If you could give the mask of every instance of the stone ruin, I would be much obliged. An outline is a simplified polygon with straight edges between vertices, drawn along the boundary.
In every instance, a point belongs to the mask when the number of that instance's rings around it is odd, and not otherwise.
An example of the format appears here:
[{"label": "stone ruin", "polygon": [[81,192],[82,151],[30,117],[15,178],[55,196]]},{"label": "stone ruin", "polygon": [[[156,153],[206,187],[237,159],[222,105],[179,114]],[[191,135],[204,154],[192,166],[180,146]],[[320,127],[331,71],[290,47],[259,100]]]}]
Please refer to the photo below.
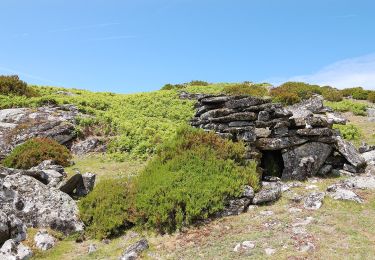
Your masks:
[{"label": "stone ruin", "polygon": [[316,96],[299,104],[285,108],[281,104],[273,103],[269,99],[245,96],[190,94],[184,92],[180,94],[180,98],[197,100],[195,117],[191,121],[192,126],[215,132],[222,137],[235,141],[244,141],[246,148],[245,158],[251,160],[257,160],[263,179],[278,177],[284,180],[304,180],[309,177],[316,176],[324,176],[335,171],[340,172],[345,171],[349,174],[365,172],[366,162],[353,145],[342,138],[337,130],[332,129],[332,124],[345,124],[346,120],[337,115],[329,108],[323,106],[323,97]]}]

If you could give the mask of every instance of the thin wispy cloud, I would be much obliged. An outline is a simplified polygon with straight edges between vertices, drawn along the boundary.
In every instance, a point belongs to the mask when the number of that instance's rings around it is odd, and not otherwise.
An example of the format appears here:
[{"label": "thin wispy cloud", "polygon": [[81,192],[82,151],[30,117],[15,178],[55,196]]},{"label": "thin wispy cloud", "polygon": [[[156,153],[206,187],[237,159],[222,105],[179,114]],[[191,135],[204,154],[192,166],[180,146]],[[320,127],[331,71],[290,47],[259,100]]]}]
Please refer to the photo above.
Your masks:
[{"label": "thin wispy cloud", "polygon": [[34,35],[41,35],[59,33],[87,30],[105,28],[107,27],[120,25],[121,23],[116,22],[113,22],[109,23],[103,23],[80,26],[77,26],[61,28],[54,29],[46,31],[32,32],[28,32],[18,33],[11,36],[17,38],[22,37],[26,37]]},{"label": "thin wispy cloud", "polygon": [[357,86],[361,86],[368,89],[375,89],[375,53],[367,55],[358,57],[339,61],[327,66],[316,72],[308,75],[302,75],[289,78],[287,81],[300,81],[307,82],[315,84],[324,85],[328,85],[340,88],[352,87]]},{"label": "thin wispy cloud", "polygon": [[1,65],[0,66],[0,72],[5,73],[9,73],[14,74],[30,79],[36,80],[45,84],[61,85],[60,86],[64,85],[64,84],[59,82],[42,77],[24,72],[10,68],[5,67]]},{"label": "thin wispy cloud", "polygon": [[115,40],[130,39],[134,39],[138,37],[134,35],[120,35],[118,36],[112,36],[96,38],[88,39],[91,41],[104,41]]}]

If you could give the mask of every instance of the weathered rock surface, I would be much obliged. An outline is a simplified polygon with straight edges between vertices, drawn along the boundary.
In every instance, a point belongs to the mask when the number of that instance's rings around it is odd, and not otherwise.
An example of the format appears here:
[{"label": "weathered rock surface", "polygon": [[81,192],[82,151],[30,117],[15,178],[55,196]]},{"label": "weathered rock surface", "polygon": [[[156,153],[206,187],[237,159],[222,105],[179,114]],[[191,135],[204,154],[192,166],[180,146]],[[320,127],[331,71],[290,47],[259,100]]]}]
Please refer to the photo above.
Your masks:
[{"label": "weathered rock surface", "polygon": [[332,147],[328,144],[316,142],[310,142],[294,148],[290,149],[283,153],[284,166],[285,166],[284,170],[282,174],[283,179],[289,180],[296,179],[303,180],[314,175],[316,175],[321,168],[332,151]]},{"label": "weathered rock surface", "polygon": [[367,163],[368,164],[373,164],[374,166],[375,162],[375,150],[370,151],[366,152],[365,152],[361,154],[364,159]]},{"label": "weathered rock surface", "polygon": [[76,137],[74,126],[75,119],[79,114],[78,109],[71,105],[62,105],[64,106],[50,107],[41,107],[36,109],[26,108],[5,109],[0,111],[0,158],[4,158],[15,146],[21,144],[31,138],[36,137],[48,137],[54,139],[60,143],[69,146]]},{"label": "weathered rock surface", "polygon": [[34,237],[34,242],[36,247],[41,250],[44,251],[45,251],[55,246],[56,241],[57,240],[46,231],[48,230],[41,230],[37,232],[37,233]]},{"label": "weathered rock surface", "polygon": [[5,260],[26,260],[31,258],[33,254],[32,253],[31,249],[19,242],[15,241],[11,239],[6,241],[3,245],[0,250],[0,259]]},{"label": "weathered rock surface", "polygon": [[103,139],[98,137],[90,137],[86,139],[85,140],[79,141],[73,144],[71,148],[72,153],[76,155],[83,155],[88,153],[99,152],[105,152],[106,150],[106,146],[104,143]]},{"label": "weathered rock surface", "polygon": [[336,149],[345,157],[348,162],[358,169],[362,169],[366,166],[366,162],[362,155],[357,151],[353,144],[345,140],[339,136],[338,136],[334,139],[336,139]]},{"label": "weathered rock surface", "polygon": [[238,198],[236,198],[229,200],[227,204],[223,210],[215,215],[217,217],[223,217],[227,216],[238,215],[246,211],[251,203],[255,195],[253,188],[247,185],[244,188],[242,196]]},{"label": "weathered rock surface", "polygon": [[22,221],[27,227],[43,227],[55,229],[63,232],[67,234],[83,230],[83,224],[79,219],[77,206],[73,199],[68,195],[54,188],[50,187],[31,177],[17,173],[1,178],[0,194],[0,198],[2,198],[1,211],[8,215],[14,215]]},{"label": "weathered rock surface", "polygon": [[120,258],[120,260],[133,260],[138,258],[141,253],[149,248],[149,245],[147,240],[146,239],[142,239],[126,249]]},{"label": "weathered rock surface", "polygon": [[[12,214],[8,216],[5,212],[1,211],[0,214],[0,245],[2,245],[6,240],[11,239],[12,239],[17,242],[22,241],[26,239],[26,227],[19,218]],[[2,199],[1,196],[0,199]]]},{"label": "weathered rock surface", "polygon": [[344,189],[339,187],[331,188],[333,187],[327,189],[328,193],[329,191],[329,196],[336,200],[349,200],[354,201],[358,203],[362,203],[363,201],[356,193],[348,189]]},{"label": "weathered rock surface", "polygon": [[233,250],[235,252],[241,252],[246,251],[252,249],[256,248],[254,247],[256,246],[254,241],[243,241],[243,242],[236,244],[236,245]]},{"label": "weathered rock surface", "polygon": [[325,194],[324,192],[314,192],[309,194],[308,195],[304,201],[304,208],[307,209],[311,210],[315,210],[319,209],[322,205]]},{"label": "weathered rock surface", "polygon": [[282,193],[281,184],[276,182],[277,183],[270,183],[267,185],[263,184],[263,186],[261,190],[257,193],[255,195],[253,199],[253,204],[261,204],[275,201],[281,197]]}]

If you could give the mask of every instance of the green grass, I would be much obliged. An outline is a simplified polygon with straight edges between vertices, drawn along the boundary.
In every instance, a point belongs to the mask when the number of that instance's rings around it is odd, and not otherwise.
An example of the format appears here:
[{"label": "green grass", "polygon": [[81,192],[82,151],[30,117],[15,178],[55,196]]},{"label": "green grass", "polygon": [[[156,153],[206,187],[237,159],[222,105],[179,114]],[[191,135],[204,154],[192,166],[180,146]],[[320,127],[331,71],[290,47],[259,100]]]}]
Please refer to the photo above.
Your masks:
[{"label": "green grass", "polygon": [[71,166],[64,169],[70,177],[78,170],[82,173],[91,172],[96,174],[96,181],[99,182],[103,179],[109,179],[123,177],[129,177],[137,175],[139,171],[143,168],[146,162],[142,160],[126,159],[122,161],[113,160],[111,156],[104,154],[93,154],[85,156],[77,156],[72,159],[75,163]]},{"label": "green grass", "polygon": [[330,107],[336,111],[343,112],[351,112],[356,115],[366,116],[367,115],[366,110],[368,107],[368,105],[364,103],[356,101],[348,100],[342,100],[344,101],[336,102],[326,101],[325,100],[324,105]]}]

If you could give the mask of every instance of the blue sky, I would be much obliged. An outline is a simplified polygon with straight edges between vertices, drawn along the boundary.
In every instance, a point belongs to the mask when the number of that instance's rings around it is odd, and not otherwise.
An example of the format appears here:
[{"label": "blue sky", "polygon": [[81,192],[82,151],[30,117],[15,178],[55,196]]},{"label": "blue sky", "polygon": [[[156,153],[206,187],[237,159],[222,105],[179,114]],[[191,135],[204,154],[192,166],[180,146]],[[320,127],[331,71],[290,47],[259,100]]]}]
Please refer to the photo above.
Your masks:
[{"label": "blue sky", "polygon": [[375,89],[375,1],[319,0],[225,0],[84,0],[1,0],[0,32],[0,74],[18,74],[28,83],[83,88],[98,91],[110,91],[124,93],[154,90],[167,83],[179,83],[197,79],[213,82],[268,81],[276,84],[288,80],[305,80],[313,83],[330,84],[340,87],[359,85]]}]

